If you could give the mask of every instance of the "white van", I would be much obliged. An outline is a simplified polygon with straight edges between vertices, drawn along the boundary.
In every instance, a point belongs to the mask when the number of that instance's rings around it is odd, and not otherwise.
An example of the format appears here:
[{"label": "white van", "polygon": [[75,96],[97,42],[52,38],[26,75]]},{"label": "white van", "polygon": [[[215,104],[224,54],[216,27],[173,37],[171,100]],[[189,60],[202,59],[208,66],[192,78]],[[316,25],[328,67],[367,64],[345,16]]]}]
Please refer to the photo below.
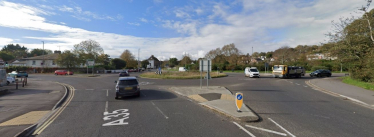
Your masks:
[{"label": "white van", "polygon": [[185,71],[188,70],[184,67],[179,67],[179,71]]},{"label": "white van", "polygon": [[246,77],[252,77],[250,78],[255,77],[260,78],[260,74],[256,67],[247,67],[245,68],[245,72],[244,72]]}]

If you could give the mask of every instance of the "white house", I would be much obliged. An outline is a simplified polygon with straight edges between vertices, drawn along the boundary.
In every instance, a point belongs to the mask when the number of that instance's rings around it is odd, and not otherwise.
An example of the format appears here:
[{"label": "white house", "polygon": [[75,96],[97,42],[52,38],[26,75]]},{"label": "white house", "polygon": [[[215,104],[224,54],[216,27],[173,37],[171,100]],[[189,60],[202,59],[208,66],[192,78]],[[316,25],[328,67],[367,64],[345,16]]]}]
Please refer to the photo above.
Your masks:
[{"label": "white house", "polygon": [[148,60],[149,64],[147,65],[147,69],[151,69],[159,67],[160,63],[160,61],[155,57],[153,56],[155,55],[151,55],[151,56]]},{"label": "white house", "polygon": [[[53,53],[55,54],[50,54],[39,56],[31,57],[27,58],[23,58],[22,61],[19,61],[17,60],[11,63],[10,62],[10,66],[28,66],[34,68],[41,68],[45,67],[52,68],[54,67],[57,68],[59,67],[55,61],[59,55],[59,53]],[[44,64],[43,62],[44,59]]]}]

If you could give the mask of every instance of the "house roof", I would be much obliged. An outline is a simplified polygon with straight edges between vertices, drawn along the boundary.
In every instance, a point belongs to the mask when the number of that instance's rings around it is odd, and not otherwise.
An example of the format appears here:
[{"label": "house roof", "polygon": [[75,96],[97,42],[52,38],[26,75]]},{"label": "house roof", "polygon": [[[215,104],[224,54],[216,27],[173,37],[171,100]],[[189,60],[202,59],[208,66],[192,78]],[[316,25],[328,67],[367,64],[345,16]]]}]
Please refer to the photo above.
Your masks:
[{"label": "house roof", "polygon": [[18,61],[16,62],[17,61],[10,63],[12,64],[26,64],[26,62],[24,61]]},{"label": "house roof", "polygon": [[153,56],[155,55],[151,55],[151,57],[147,60],[153,60],[160,61],[155,57]]},{"label": "house roof", "polygon": [[21,59],[24,60],[44,60],[42,59],[47,60],[53,60],[57,59],[60,54],[48,54],[46,55],[38,56],[26,58]]}]

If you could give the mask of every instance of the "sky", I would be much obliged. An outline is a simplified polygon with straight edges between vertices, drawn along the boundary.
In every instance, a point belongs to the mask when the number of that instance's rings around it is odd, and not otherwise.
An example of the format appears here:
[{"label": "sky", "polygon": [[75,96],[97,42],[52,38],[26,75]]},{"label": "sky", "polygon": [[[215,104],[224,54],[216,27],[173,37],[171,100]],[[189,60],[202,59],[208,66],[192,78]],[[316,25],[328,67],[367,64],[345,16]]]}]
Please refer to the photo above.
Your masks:
[{"label": "sky", "polygon": [[43,40],[45,49],[54,50],[71,50],[74,45],[89,39],[99,42],[105,53],[116,59],[124,50],[129,49],[138,59],[138,50],[140,60],[146,59],[153,55],[161,60],[165,60],[174,57],[181,59],[183,55],[189,54],[194,60],[203,56],[212,49],[220,48],[228,44],[234,43],[243,54],[254,52],[264,52],[273,51],[284,46],[295,47],[299,45],[319,45],[329,39],[324,35],[331,31],[331,21],[337,20],[341,17],[360,16],[359,8],[366,4],[365,0],[88,0],[5,0],[0,0],[0,45],[4,46],[11,43],[20,44],[30,49],[43,48]]}]

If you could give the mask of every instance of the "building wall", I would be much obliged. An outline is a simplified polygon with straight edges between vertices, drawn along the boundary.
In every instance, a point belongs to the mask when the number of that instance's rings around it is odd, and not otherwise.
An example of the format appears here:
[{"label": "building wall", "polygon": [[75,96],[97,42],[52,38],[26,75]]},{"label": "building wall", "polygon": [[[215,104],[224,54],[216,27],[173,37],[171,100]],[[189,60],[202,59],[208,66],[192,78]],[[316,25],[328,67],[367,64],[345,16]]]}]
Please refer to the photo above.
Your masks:
[{"label": "building wall", "polygon": [[[26,62],[26,66],[29,66],[35,68],[41,68],[44,66],[40,63],[42,63],[42,60],[27,60]],[[52,62],[53,64],[53,60],[45,60],[44,68],[45,67],[59,67],[57,64],[56,62],[53,66]],[[35,64],[33,64],[33,61],[35,61]]]},{"label": "building wall", "polygon": [[154,64],[155,66],[154,62],[155,64],[154,60],[148,60],[150,64],[151,65],[147,65],[147,68],[155,68],[155,67]]}]

